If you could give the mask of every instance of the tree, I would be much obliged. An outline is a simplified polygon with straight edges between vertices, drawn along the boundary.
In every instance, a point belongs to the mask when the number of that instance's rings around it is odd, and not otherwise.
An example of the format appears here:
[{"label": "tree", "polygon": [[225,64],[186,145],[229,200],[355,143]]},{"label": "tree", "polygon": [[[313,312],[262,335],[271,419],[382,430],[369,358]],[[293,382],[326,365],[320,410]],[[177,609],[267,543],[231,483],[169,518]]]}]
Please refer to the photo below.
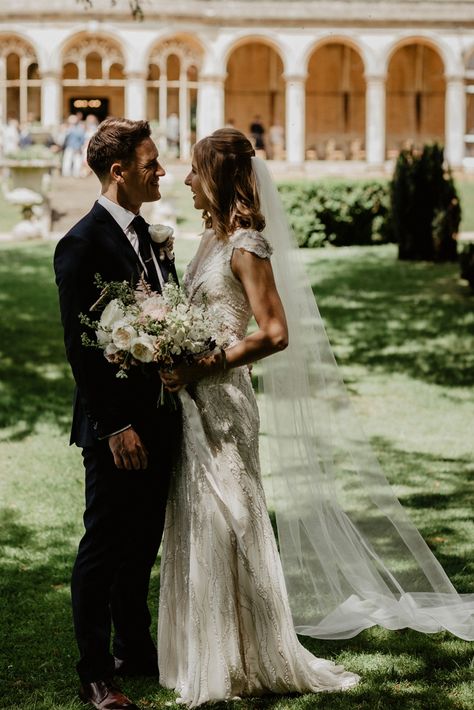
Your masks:
[{"label": "tree", "polygon": [[399,246],[399,259],[439,261],[451,261],[457,259],[457,246],[455,237],[459,228],[461,217],[461,208],[455,185],[450,170],[444,166],[444,151],[442,145],[425,145],[421,154],[412,148],[401,152],[397,160],[393,177],[390,184],[393,230]]}]

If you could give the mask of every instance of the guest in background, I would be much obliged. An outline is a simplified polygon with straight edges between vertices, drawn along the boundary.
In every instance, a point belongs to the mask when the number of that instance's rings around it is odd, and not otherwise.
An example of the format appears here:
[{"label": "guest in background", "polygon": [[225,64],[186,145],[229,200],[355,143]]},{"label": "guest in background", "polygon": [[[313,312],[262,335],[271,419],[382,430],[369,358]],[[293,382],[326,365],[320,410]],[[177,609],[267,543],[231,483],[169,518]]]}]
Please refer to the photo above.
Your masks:
[{"label": "guest in background", "polygon": [[252,143],[257,153],[260,151],[260,157],[265,157],[265,142],[264,138],[265,130],[263,125],[261,119],[260,115],[255,115],[254,119],[250,125],[250,131]]},{"label": "guest in background", "polygon": [[269,139],[270,158],[274,160],[283,160],[284,156],[284,146],[285,140],[284,129],[279,121],[275,121],[273,125],[269,129],[268,135]]},{"label": "guest in background", "polygon": [[64,144],[62,164],[62,175],[66,177],[72,176],[80,178],[82,165],[82,151],[85,139],[85,130],[83,121],[79,119],[79,116],[72,114],[67,118],[67,127],[64,140]]}]

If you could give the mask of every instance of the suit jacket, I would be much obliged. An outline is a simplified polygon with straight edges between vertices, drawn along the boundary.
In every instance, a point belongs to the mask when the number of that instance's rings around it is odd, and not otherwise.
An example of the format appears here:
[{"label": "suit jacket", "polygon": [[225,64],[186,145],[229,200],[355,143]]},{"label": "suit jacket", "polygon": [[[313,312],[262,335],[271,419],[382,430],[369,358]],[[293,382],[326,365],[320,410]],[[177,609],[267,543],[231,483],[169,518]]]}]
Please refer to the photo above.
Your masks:
[{"label": "suit jacket", "polygon": [[[81,336],[85,329],[78,318],[80,313],[95,316],[88,312],[99,296],[99,292],[94,283],[94,277],[98,272],[104,280],[136,283],[143,270],[142,266],[136,253],[122,229],[106,209],[96,202],[90,212],[75,225],[59,242],[55,251],[54,262],[66,351],[76,383],[73,417],[70,442],[82,446],[91,446],[99,439],[122,429],[131,424],[140,429],[140,422],[147,418],[151,410],[155,413],[161,385],[157,369],[152,366],[147,368],[132,367],[126,379],[116,378],[116,367],[107,362],[101,350],[81,345]],[[177,280],[174,264],[166,259],[165,265],[158,260],[166,279],[169,272]],[[152,246],[158,258],[158,247],[152,241]]]}]

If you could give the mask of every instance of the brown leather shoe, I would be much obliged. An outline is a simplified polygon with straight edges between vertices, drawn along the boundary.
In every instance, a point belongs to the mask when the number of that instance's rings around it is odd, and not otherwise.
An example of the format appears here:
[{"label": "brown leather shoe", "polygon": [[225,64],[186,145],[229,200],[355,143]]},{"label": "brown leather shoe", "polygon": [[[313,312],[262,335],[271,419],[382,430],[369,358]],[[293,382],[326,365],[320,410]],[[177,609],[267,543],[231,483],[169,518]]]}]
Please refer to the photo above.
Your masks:
[{"label": "brown leather shoe", "polygon": [[98,681],[81,685],[79,692],[79,696],[83,702],[92,704],[98,710],[139,710],[138,706],[132,703],[111,680],[106,680],[102,681]]}]

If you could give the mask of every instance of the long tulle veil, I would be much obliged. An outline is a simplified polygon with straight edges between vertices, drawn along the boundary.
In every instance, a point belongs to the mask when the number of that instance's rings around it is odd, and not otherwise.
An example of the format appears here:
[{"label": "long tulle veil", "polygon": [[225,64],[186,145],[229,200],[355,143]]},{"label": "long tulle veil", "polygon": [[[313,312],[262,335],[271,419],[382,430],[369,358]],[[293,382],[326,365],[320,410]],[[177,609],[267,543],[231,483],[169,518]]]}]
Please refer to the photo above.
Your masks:
[{"label": "long tulle veil", "polygon": [[460,596],[395,496],[359,426],[331,348],[295,241],[290,229],[274,183],[263,160],[252,158],[263,212],[266,220],[265,234],[273,247],[272,266],[289,325],[290,343],[288,349],[262,361],[263,421],[264,440],[268,442],[272,482],[281,556],[295,626],[298,633],[328,639],[349,638],[374,624],[393,629],[408,627],[430,633],[445,629],[466,640],[474,640],[474,594]]}]

